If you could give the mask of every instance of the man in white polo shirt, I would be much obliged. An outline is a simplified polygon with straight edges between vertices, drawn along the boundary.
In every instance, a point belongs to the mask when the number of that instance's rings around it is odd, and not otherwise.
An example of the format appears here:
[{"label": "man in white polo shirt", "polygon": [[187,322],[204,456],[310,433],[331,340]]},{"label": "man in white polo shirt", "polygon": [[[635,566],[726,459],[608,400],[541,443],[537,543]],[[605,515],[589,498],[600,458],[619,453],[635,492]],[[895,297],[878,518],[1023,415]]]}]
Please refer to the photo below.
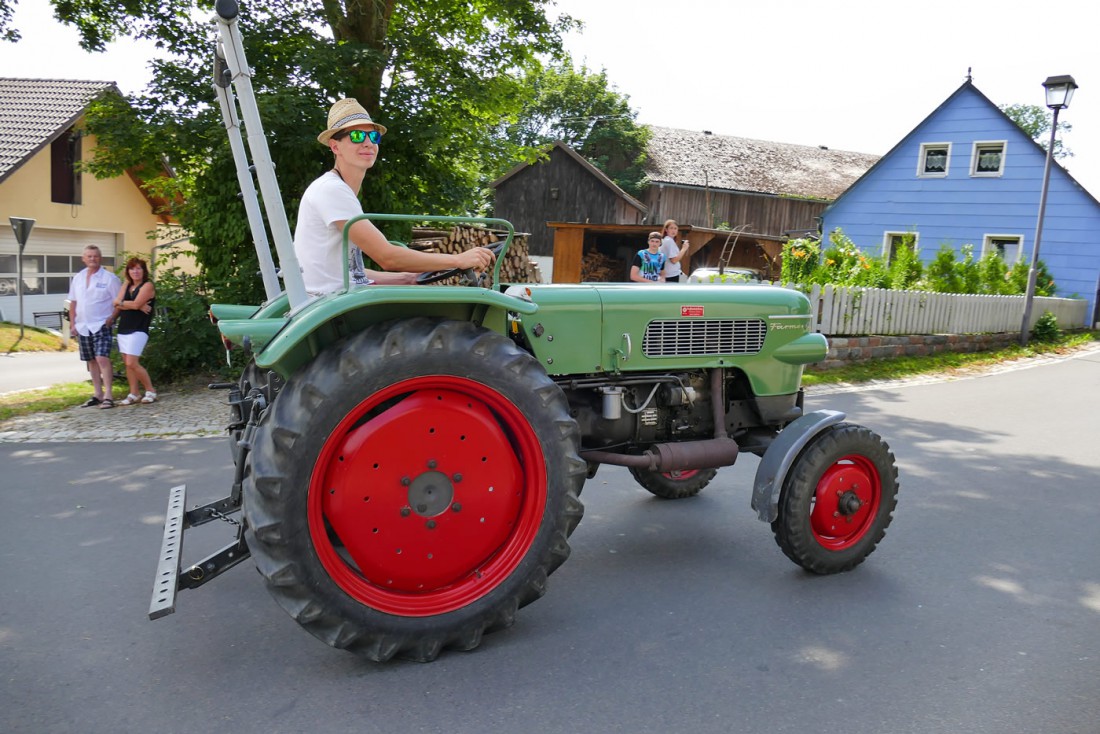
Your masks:
[{"label": "man in white polo shirt", "polygon": [[91,376],[94,392],[93,396],[83,403],[83,407],[113,408],[112,389],[113,368],[110,359],[114,306],[113,302],[121,287],[121,281],[114,273],[101,267],[102,253],[96,245],[87,245],[83,251],[82,260],[86,267],[73,277],[69,291],[71,335],[78,338],[81,360],[86,362]]}]

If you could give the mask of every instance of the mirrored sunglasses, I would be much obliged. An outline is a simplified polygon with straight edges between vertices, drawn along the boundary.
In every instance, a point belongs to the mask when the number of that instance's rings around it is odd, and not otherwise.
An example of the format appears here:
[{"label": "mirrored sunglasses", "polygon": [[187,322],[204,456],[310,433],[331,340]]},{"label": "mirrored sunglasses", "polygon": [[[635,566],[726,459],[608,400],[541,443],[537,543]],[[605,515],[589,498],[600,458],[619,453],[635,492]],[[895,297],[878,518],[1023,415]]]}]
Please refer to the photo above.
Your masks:
[{"label": "mirrored sunglasses", "polygon": [[371,143],[376,145],[380,143],[381,137],[381,133],[377,130],[364,131],[356,129],[333,136],[339,139],[346,137],[354,144],[360,144],[369,139]]}]

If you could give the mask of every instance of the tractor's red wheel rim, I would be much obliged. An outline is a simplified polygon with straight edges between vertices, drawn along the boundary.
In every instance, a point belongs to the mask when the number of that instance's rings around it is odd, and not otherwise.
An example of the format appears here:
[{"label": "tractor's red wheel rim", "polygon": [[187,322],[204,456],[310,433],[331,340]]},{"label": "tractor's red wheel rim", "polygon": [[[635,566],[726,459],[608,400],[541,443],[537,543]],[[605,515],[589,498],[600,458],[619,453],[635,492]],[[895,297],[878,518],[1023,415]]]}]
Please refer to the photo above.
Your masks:
[{"label": "tractor's red wheel rim", "polygon": [[674,470],[663,473],[664,477],[672,481],[685,481],[693,477],[700,472],[698,469],[689,469],[687,470]]},{"label": "tractor's red wheel rim", "polygon": [[456,610],[484,596],[514,572],[537,537],[548,497],[545,464],[537,436],[520,410],[499,392],[473,380],[448,375],[407,379],[374,394],[353,408],[327,438],[310,481],[308,508],[311,539],[321,562],[333,580],[354,599],[382,612],[405,616],[427,616]]},{"label": "tractor's red wheel rim", "polygon": [[825,548],[836,551],[844,550],[851,547],[867,534],[877,517],[882,495],[879,473],[873,462],[863,455],[850,455],[843,457],[830,466],[823,474],[818,483],[810,512],[810,524],[815,539]]}]

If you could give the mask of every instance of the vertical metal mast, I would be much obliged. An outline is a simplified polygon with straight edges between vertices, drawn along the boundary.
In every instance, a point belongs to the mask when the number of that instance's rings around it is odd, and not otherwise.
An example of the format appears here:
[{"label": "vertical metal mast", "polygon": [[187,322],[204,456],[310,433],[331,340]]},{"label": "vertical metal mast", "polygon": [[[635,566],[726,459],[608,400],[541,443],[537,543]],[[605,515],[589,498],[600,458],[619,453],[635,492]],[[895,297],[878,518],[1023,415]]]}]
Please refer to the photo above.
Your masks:
[{"label": "vertical metal mast", "polygon": [[307,299],[300,267],[294,253],[292,238],[267,143],[263,130],[237,23],[238,7],[236,0],[217,0],[216,7],[219,29],[226,62],[232,75],[232,84],[236,91],[247,134],[248,147],[251,153],[280,264],[291,308],[304,304]]},{"label": "vertical metal mast", "polygon": [[275,264],[271,255],[269,242],[240,129],[240,124],[235,107],[235,99],[231,87],[231,73],[226,63],[224,51],[219,41],[215,46],[214,81],[213,88],[221,109],[224,125],[228,135],[244,205],[257,254],[267,300],[272,300],[280,294],[282,289],[279,282]]}]

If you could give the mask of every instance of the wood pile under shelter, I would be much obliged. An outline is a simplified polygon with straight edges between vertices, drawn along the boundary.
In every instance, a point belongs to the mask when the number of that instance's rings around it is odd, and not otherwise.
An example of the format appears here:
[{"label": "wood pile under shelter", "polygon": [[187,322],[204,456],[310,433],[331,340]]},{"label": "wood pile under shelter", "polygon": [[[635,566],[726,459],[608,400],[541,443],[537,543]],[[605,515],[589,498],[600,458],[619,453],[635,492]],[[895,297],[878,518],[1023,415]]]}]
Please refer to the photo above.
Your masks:
[{"label": "wood pile under shelter", "polygon": [[[449,229],[436,229],[414,228],[413,237],[409,244],[410,248],[422,251],[449,254],[456,254],[475,247],[489,246],[506,238],[508,232],[479,226],[465,225],[457,225]],[[505,283],[539,283],[541,279],[537,263],[530,260],[527,242],[527,234],[516,233],[501,266],[501,280]],[[450,279],[439,284],[454,284],[457,279]]]},{"label": "wood pile under shelter", "polygon": [[623,279],[623,261],[608,256],[596,249],[586,251],[581,261],[581,267],[580,282],[615,282]]}]

